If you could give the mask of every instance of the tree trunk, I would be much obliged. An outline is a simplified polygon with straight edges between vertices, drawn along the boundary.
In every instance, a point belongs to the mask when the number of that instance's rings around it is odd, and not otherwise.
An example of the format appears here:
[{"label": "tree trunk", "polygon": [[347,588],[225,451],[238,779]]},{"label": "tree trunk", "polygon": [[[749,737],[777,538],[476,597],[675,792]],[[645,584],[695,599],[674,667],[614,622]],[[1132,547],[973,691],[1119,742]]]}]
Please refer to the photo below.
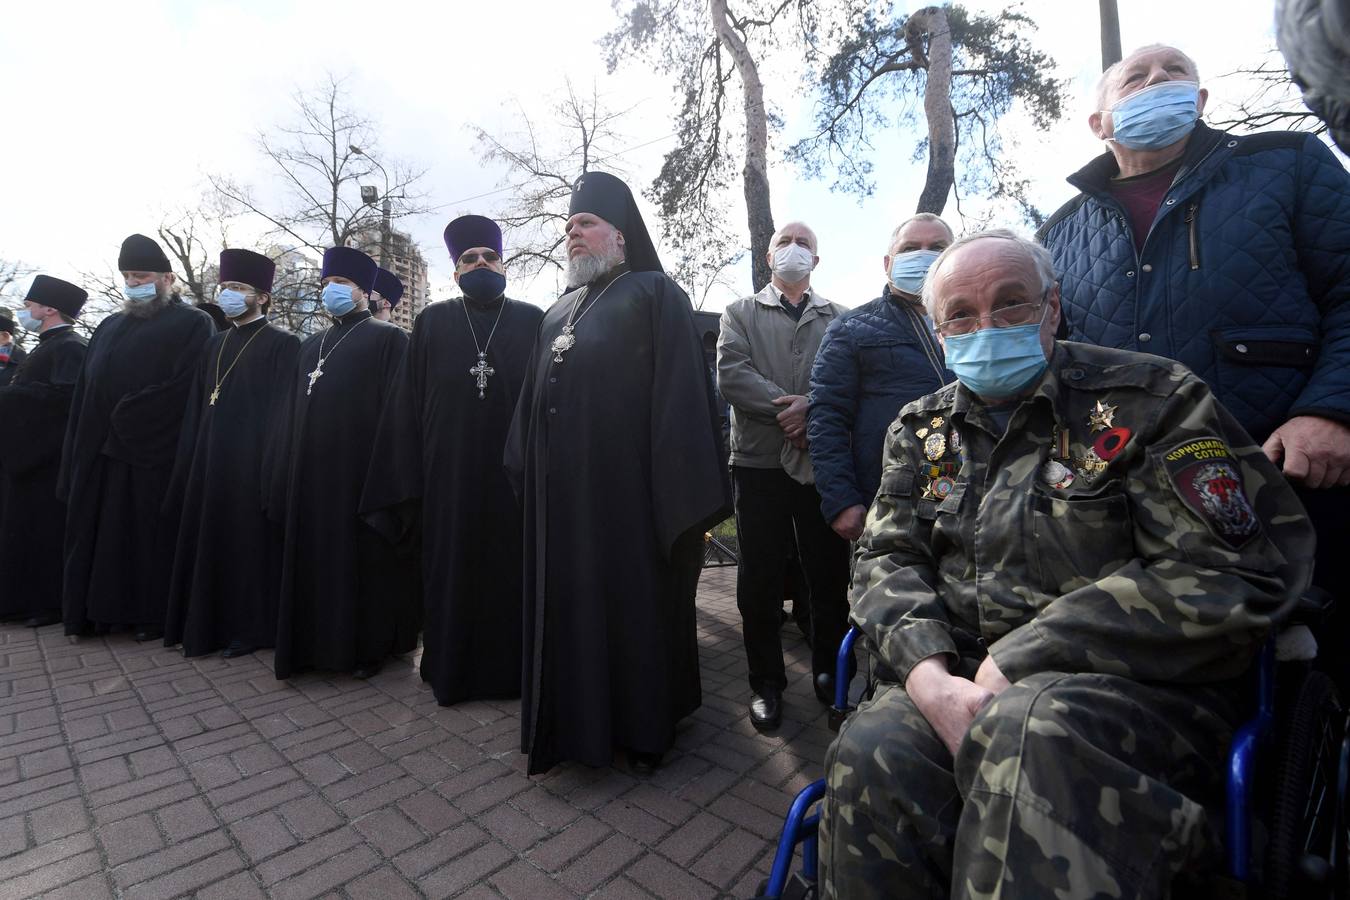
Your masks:
[{"label": "tree trunk", "polygon": [[767,176],[767,153],[768,131],[763,89],[756,64],[744,42],[731,25],[727,0],[709,0],[710,15],[718,40],[731,56],[741,80],[746,123],[746,155],[743,177],[750,241],[753,286],[757,292],[770,281],[771,272],[767,259],[767,253],[774,229],[769,182]]},{"label": "tree trunk", "polygon": [[1103,71],[1122,59],[1122,53],[1118,7],[1117,0],[1099,0],[1099,9],[1101,40],[1102,66]]},{"label": "tree trunk", "polygon": [[[915,212],[941,214],[954,182],[955,124],[951,101],[952,44],[948,21],[944,11],[936,7],[926,7],[908,16],[905,25],[905,36],[913,58],[923,64],[927,71],[924,101],[924,113],[928,128],[929,154],[927,175]],[[925,34],[930,39],[926,51],[922,43]]]}]

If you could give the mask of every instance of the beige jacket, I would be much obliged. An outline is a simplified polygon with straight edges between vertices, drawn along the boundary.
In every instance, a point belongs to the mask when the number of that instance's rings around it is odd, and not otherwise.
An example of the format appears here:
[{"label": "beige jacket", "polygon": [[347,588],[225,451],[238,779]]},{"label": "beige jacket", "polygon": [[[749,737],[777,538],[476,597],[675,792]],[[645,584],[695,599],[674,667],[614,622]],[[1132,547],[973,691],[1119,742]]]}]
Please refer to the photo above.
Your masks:
[{"label": "beige jacket", "polygon": [[779,294],[771,284],[757,294],[734,301],[722,314],[717,356],[719,392],[731,408],[730,464],[754,468],[782,468],[795,480],[804,484],[815,483],[808,452],[788,442],[775,417],[785,408],[771,403],[775,398],[787,395],[809,395],[811,367],[828,324],[845,309],[825,299],[812,288],[799,322],[780,305]]}]

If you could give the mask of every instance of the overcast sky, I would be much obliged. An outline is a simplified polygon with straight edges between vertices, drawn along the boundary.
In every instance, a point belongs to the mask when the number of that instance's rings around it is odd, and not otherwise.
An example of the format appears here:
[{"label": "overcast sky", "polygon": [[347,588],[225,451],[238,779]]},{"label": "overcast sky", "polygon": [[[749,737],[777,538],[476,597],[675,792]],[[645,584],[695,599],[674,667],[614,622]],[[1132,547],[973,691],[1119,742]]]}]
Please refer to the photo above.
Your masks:
[{"label": "overcast sky", "polygon": [[[510,128],[519,106],[541,115],[567,76],[584,89],[594,84],[614,108],[634,107],[625,121],[624,167],[639,190],[649,182],[671,144],[672,88],[639,59],[609,77],[594,41],[616,22],[609,0],[435,4],[413,0],[294,2],[258,0],[219,3],[182,1],[48,2],[6,5],[0,37],[0,81],[4,88],[6,133],[0,143],[4,215],[0,217],[0,256],[72,280],[81,271],[110,269],[122,237],[137,231],[153,235],[166,212],[199,196],[207,173],[223,173],[268,191],[270,176],[254,144],[256,131],[289,118],[295,86],[319,83],[328,71],[343,76],[357,106],[380,124],[383,153],[429,169],[425,186],[437,211],[407,224],[431,263],[433,298],[448,297],[450,266],[439,234],[449,219],[467,211],[493,215],[502,199],[500,171],[481,166],[468,123],[496,131]],[[770,152],[775,221],[804,218],[820,233],[822,261],[813,281],[821,293],[850,307],[865,302],[880,291],[885,240],[896,223],[913,212],[924,174],[911,160],[916,133],[894,128],[877,142],[878,191],[864,203],[808,180],[781,158],[782,150],[810,124],[813,108],[789,62],[778,61],[766,73],[768,96],[788,130]],[[1062,178],[1102,150],[1085,126],[1091,90],[1100,69],[1096,6],[1091,0],[1028,0],[1021,6],[1039,24],[1033,41],[1057,60],[1059,77],[1071,79],[1074,98],[1064,122],[1041,134],[1016,116],[1002,130],[1033,182],[1038,205],[1048,213],[1073,194]],[[1196,57],[1215,103],[1241,98],[1242,84],[1213,77],[1258,60],[1273,41],[1273,0],[1120,0],[1124,46],[1173,42]],[[552,278],[512,285],[511,294],[546,306],[554,298]],[[709,299],[711,309],[749,287],[749,266],[741,265],[734,288]],[[1005,4],[976,0],[967,7],[994,12]],[[737,206],[735,225],[744,232],[744,212]]]}]

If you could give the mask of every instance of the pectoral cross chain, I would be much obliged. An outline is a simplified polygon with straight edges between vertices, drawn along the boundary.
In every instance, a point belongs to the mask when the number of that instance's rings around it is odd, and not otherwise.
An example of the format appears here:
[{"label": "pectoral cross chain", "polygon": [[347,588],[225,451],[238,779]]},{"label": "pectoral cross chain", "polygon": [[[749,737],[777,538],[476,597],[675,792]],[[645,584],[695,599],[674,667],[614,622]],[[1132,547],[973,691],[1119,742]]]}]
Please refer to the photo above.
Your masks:
[{"label": "pectoral cross chain", "polygon": [[485,352],[480,351],[478,354],[478,360],[476,364],[468,370],[471,375],[475,376],[480,400],[485,398],[485,389],[487,385],[489,376],[495,374],[495,369],[487,365]]}]

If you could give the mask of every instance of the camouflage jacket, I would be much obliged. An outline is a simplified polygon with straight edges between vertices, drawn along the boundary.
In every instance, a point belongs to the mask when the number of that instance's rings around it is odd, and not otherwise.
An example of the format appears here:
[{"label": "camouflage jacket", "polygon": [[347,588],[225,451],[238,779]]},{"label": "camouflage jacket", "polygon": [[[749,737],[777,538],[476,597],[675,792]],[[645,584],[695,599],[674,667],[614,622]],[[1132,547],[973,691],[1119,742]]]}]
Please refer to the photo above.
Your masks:
[{"label": "camouflage jacket", "polygon": [[1145,681],[1197,683],[1228,679],[1246,670],[1274,610],[1298,598],[1310,576],[1314,534],[1292,489],[1200,379],[1176,362],[1137,353],[1060,341],[1040,386],[1012,410],[1005,434],[978,399],[956,382],[905,406],[887,433],[881,485],[859,546],[851,595],[852,617],[900,683],[918,661],[938,653],[980,657],[989,652],[1010,682],[1040,671],[1113,673]]}]

